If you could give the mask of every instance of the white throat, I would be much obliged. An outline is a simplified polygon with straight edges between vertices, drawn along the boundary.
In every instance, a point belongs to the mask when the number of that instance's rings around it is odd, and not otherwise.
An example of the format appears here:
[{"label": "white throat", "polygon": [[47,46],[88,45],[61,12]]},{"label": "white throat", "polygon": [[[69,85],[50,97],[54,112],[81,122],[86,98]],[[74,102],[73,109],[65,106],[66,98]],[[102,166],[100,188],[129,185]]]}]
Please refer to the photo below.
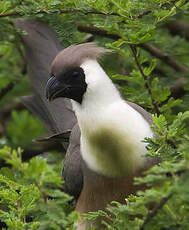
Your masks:
[{"label": "white throat", "polygon": [[142,116],[122,99],[118,91],[99,64],[94,60],[87,60],[80,66],[83,68],[87,85],[87,89],[83,97],[82,104],[72,101],[73,108],[77,117],[81,132],[81,153],[84,160],[88,166],[90,168],[96,172],[108,176],[120,176],[132,173],[137,169],[143,166],[145,160],[141,156],[146,153],[145,144],[141,141],[146,137],[152,137],[152,132],[148,123]]},{"label": "white throat", "polygon": [[117,100],[120,100],[120,96],[119,92],[112,83],[112,82],[109,78],[96,60],[86,60],[81,66],[81,68],[83,68],[85,75],[85,80],[87,84],[87,90],[83,97],[82,103],[83,104],[78,106],[77,107],[78,103],[72,103],[76,105],[77,106],[74,106],[76,112],[81,109],[88,108],[86,109],[91,109],[95,107],[102,106],[106,106]]}]

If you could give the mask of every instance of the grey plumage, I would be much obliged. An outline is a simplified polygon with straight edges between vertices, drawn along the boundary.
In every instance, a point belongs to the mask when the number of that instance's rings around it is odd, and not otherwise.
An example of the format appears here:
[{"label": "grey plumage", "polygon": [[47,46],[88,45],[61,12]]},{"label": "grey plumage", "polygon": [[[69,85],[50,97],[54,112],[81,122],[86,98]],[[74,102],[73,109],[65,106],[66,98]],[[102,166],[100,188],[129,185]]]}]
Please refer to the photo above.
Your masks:
[{"label": "grey plumage", "polygon": [[63,178],[65,182],[64,187],[64,191],[65,191],[71,195],[77,200],[78,199],[82,189],[83,185],[83,178],[82,165],[83,163],[80,152],[80,132],[78,124],[76,124],[73,128],[70,137],[70,143],[67,150],[66,157],[64,163],[63,174]]},{"label": "grey plumage", "polygon": [[[51,63],[59,51],[63,48],[60,44],[55,33],[45,24],[39,21],[32,19],[28,19],[26,20],[17,20],[15,23],[16,27],[27,32],[27,35],[22,37],[27,59],[28,69],[28,75],[37,103],[39,102],[45,114],[41,115],[47,117],[43,119],[48,119],[51,127],[51,131],[60,133],[67,129],[71,129],[76,122],[75,116],[71,109],[70,101],[66,99],[58,99],[57,101],[50,103],[46,100],[45,95],[45,88],[47,81],[50,76],[50,69]],[[62,122],[62,115],[63,115],[66,122]]]}]

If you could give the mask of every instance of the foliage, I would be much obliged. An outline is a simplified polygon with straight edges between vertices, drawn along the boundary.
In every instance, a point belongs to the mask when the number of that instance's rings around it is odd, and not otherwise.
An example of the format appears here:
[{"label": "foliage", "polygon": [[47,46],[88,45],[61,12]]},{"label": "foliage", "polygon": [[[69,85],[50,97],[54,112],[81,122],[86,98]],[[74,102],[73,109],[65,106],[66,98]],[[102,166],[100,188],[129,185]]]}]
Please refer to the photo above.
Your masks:
[{"label": "foliage", "polygon": [[5,222],[8,228],[17,230],[26,229],[32,229],[30,230],[39,229],[41,230],[46,229],[54,229],[58,230],[64,227],[67,229],[73,229],[72,224],[77,217],[77,214],[68,207],[68,201],[72,200],[68,195],[61,191],[63,183],[60,175],[56,171],[54,166],[47,164],[47,160],[39,157],[33,158],[28,162],[23,162],[21,158],[22,153],[21,149],[13,150],[7,147],[0,150],[0,158],[13,167],[2,167],[0,173],[0,193],[1,197],[0,216],[1,221]]},{"label": "foliage", "polygon": [[[40,135],[43,132],[42,127],[40,123],[40,121],[35,118],[25,110],[25,111],[18,112],[16,111],[12,111],[11,116],[12,120],[7,123],[7,133],[8,135],[11,139],[11,145],[12,143],[14,147],[20,145],[24,147],[28,145],[31,141],[33,139]],[[27,135],[23,135],[26,129],[27,130]],[[18,128],[16,129],[15,130],[15,125]]]},{"label": "foliage", "polygon": [[[12,111],[20,101],[20,96],[31,93],[27,79],[26,62],[23,48],[21,42],[20,35],[24,33],[15,29],[12,22],[17,18],[38,18],[48,23],[58,34],[60,40],[64,46],[79,42],[94,41],[100,45],[111,49],[116,52],[105,59],[102,64],[106,71],[119,88],[124,98],[140,105],[153,114],[155,138],[145,140],[148,144],[148,156],[161,157],[161,163],[153,167],[141,178],[136,178],[135,184],[144,184],[147,189],[133,194],[126,198],[126,204],[121,204],[114,202],[105,210],[87,214],[86,218],[92,219],[102,215],[112,222],[103,221],[105,229],[153,230],[166,229],[189,229],[188,211],[189,207],[189,197],[188,193],[189,137],[188,131],[189,81],[187,77],[189,72],[188,56],[189,44],[187,31],[189,27],[183,27],[180,31],[178,26],[170,27],[175,22],[187,23],[189,19],[189,3],[185,0],[134,0],[103,0],[21,0],[0,0],[0,69],[0,89],[1,123],[0,127],[1,143],[0,157],[3,159],[0,174],[0,218],[8,229],[62,229],[62,225],[67,229],[72,229],[72,222],[77,219],[76,213],[70,210],[69,197],[61,191],[62,185],[58,160],[54,160],[50,163],[46,158],[34,157],[29,162],[23,162],[21,158],[21,150],[12,150],[8,147],[4,147],[5,144],[15,148],[21,146],[24,150],[32,146],[31,141],[45,132],[42,124],[26,111]],[[25,135],[24,129],[29,129],[29,135]],[[54,153],[46,156],[51,158]]]}]

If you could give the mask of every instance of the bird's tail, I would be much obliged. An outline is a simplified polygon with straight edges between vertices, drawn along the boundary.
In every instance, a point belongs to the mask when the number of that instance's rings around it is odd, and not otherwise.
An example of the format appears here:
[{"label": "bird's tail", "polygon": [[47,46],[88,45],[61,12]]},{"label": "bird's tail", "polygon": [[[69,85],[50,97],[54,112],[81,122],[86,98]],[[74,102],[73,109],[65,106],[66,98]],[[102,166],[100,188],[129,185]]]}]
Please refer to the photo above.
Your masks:
[{"label": "bird's tail", "polygon": [[76,122],[76,118],[71,108],[70,100],[61,98],[52,102],[48,102],[45,97],[45,88],[47,81],[50,76],[50,69],[51,63],[54,58],[57,54],[63,48],[59,42],[56,33],[49,28],[48,25],[38,20],[32,19],[18,19],[15,23],[16,28],[26,32],[26,35],[23,35],[22,38],[25,51],[27,64],[28,68],[28,75],[33,91],[34,96],[30,97],[25,97],[23,100],[24,104],[33,112],[38,116],[38,117],[52,133],[61,133],[67,130],[71,130]]}]

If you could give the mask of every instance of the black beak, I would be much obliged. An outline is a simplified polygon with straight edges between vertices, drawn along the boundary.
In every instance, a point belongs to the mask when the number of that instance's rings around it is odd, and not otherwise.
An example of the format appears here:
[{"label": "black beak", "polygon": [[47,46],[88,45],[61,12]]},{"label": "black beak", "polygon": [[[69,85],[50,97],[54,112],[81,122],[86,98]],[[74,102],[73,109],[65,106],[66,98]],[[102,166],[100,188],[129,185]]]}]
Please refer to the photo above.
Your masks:
[{"label": "black beak", "polygon": [[46,96],[47,100],[51,101],[58,97],[60,97],[61,93],[64,93],[62,92],[68,88],[67,86],[66,86],[58,80],[57,81],[56,77],[52,76],[47,82],[46,89]]},{"label": "black beak", "polygon": [[56,98],[60,97],[72,99],[81,104],[83,96],[86,90],[87,86],[86,82],[85,81],[85,76],[83,71],[80,67],[78,68],[77,69],[76,77],[74,74],[76,71],[74,70],[69,71],[59,78],[57,78],[54,76],[53,76],[47,81],[46,90],[46,98],[50,101],[54,100]]}]

